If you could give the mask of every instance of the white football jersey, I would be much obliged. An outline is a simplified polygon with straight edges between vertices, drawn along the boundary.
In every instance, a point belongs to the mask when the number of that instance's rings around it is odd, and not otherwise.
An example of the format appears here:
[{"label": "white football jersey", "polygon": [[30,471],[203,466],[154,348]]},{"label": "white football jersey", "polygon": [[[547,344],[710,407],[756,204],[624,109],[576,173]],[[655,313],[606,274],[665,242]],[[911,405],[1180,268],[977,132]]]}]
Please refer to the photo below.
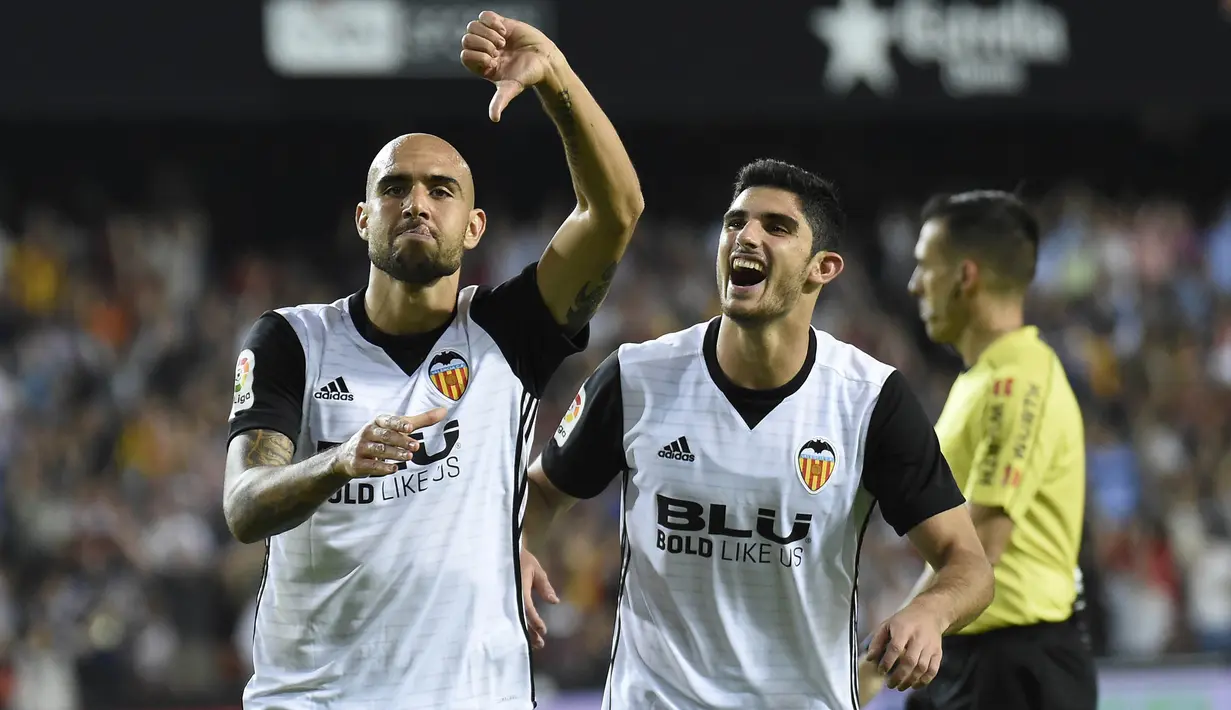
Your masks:
[{"label": "white football jersey", "polygon": [[413,414],[445,406],[446,420],[415,435],[424,445],[393,475],[349,481],[300,526],[268,539],[266,571],[257,607],[253,659],[255,672],[244,694],[245,708],[434,708],[520,710],[534,707],[529,647],[520,592],[519,551],[527,459],[541,387],[561,360],[584,344],[584,335],[569,341],[549,317],[530,270],[495,290],[462,289],[453,321],[427,336],[395,337],[374,330],[363,312],[363,293],[330,304],[284,308],[264,316],[249,336],[237,368],[231,436],[250,429],[272,429],[293,438],[298,461],[342,443],[380,414]]},{"label": "white football jersey", "polygon": [[715,352],[721,318],[647,343],[620,347],[583,386],[542,456],[545,473],[562,492],[578,497],[596,496],[616,476],[623,478],[623,569],[611,663],[604,704],[609,709],[853,710],[857,705],[855,680],[857,585],[860,544],[875,504],[880,503],[886,519],[902,534],[923,520],[963,502],[925,414],[897,372],[855,348],[814,329],[806,365],[790,383],[769,392],[738,388],[721,372]]}]

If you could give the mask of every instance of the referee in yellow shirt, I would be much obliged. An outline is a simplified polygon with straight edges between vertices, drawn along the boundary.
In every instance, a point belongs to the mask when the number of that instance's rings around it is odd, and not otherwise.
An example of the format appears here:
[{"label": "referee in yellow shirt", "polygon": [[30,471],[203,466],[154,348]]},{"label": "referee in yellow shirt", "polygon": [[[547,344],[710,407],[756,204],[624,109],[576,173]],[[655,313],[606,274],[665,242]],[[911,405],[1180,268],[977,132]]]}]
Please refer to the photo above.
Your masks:
[{"label": "referee in yellow shirt", "polygon": [[[936,427],[942,450],[966,498],[995,575],[995,599],[979,618],[945,641],[938,676],[908,699],[909,710],[1096,710],[1097,680],[1092,654],[1073,620],[1086,484],[1083,415],[1056,354],[1023,319],[1023,299],[1036,269],[1039,229],[1035,218],[1018,198],[1005,192],[977,191],[935,198],[924,208],[922,229],[915,250],[917,266],[909,285],[931,340],[955,347],[967,368],[955,381]],[[866,661],[861,668],[861,694],[865,703],[884,683],[876,667]],[[916,587],[915,594],[932,583],[929,569]]]}]

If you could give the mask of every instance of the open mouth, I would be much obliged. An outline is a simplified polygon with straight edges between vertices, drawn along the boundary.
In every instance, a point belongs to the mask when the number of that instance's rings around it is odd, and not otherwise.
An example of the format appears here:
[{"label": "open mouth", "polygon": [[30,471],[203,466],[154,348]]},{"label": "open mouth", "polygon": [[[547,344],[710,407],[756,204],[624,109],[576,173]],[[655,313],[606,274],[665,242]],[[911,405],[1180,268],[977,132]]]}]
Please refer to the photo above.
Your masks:
[{"label": "open mouth", "polygon": [[757,261],[742,257],[738,257],[732,260],[729,275],[729,281],[734,286],[745,288],[756,286],[764,281],[766,277],[764,265]]}]

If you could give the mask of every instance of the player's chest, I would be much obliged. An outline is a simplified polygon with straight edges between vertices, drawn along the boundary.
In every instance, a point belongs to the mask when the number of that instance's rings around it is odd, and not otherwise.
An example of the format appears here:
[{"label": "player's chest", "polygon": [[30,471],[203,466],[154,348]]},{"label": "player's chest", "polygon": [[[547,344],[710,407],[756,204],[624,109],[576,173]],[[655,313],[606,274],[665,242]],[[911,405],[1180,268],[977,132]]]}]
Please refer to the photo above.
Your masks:
[{"label": "player's chest", "polygon": [[308,430],[317,441],[318,450],[343,442],[380,415],[414,415],[442,406],[448,413],[443,422],[414,436],[429,444],[416,452],[417,464],[426,465],[432,457],[448,455],[444,450],[433,453],[440,446],[452,449],[468,431],[471,435],[497,425],[503,412],[503,423],[517,407],[516,399],[520,390],[504,360],[473,353],[463,342],[438,346],[414,369],[399,366],[380,350],[339,350],[327,352],[307,383],[306,406]]},{"label": "player's chest", "polygon": [[816,394],[803,391],[781,403],[752,427],[722,395],[693,396],[688,407],[651,409],[632,427],[626,446],[634,484],[643,492],[709,507],[717,503],[750,520],[766,510],[789,517],[797,512],[820,516],[848,508],[855,489],[859,486],[863,454],[863,419],[840,406],[800,406],[817,402]]},{"label": "player's chest", "polygon": [[935,430],[944,456],[949,463],[959,487],[965,486],[978,442],[976,435],[977,430],[975,418],[982,416],[983,394],[986,390],[986,378],[966,374],[955,381],[935,426]]},{"label": "player's chest", "polygon": [[[852,423],[867,419],[855,411],[827,411],[826,407],[802,407],[789,399],[753,427],[723,409],[723,400],[713,399],[705,416],[682,416],[668,412],[653,414],[633,428],[630,445],[630,493],[626,498],[634,542],[662,564],[687,563],[724,574],[756,573],[771,569],[788,574],[804,571],[835,552],[856,518],[863,456],[863,430]],[[818,400],[805,392],[806,401],[814,403]]]},{"label": "player's chest", "polygon": [[489,359],[460,346],[441,346],[410,373],[386,357],[361,351],[322,358],[321,366],[308,383],[308,430],[314,454],[338,446],[380,415],[415,415],[441,406],[448,411],[442,422],[410,434],[421,444],[392,475],[353,480],[337,491],[317,513],[314,521],[321,530],[346,529],[358,518],[366,525],[445,524],[467,497],[493,496],[501,500],[514,481],[506,480],[507,462],[512,462],[523,390],[503,359]]}]

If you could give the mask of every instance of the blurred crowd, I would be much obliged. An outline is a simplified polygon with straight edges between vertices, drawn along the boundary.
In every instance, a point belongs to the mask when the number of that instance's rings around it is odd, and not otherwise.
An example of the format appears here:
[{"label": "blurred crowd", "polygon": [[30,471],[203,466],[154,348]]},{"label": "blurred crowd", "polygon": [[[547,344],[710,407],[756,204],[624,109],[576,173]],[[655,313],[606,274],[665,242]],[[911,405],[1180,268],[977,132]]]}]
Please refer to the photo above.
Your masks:
[{"label": "blurred crowd", "polygon": [[[208,209],[182,198],[75,219],[52,207],[30,204],[0,229],[0,707],[22,710],[156,706],[184,702],[234,702],[249,670],[253,607],[262,569],[263,545],[239,545],[229,537],[220,510],[226,430],[235,355],[246,329],[263,310],[281,305],[332,301],[357,289],[367,276],[362,244],[347,227],[302,238],[299,253],[277,256],[216,248]],[[1195,214],[1191,205],[1171,200],[1111,201],[1078,185],[1058,187],[1039,202],[1047,230],[1029,315],[1061,355],[1085,409],[1089,449],[1091,615],[1100,649],[1108,655],[1150,657],[1164,653],[1231,650],[1231,202],[1222,212]],[[645,217],[608,300],[594,321],[590,348],[564,365],[543,403],[535,448],[541,446],[581,381],[618,343],[647,340],[717,313],[713,259],[719,215],[681,223],[651,212]],[[935,416],[960,365],[952,353],[926,344],[907,293],[920,194],[851,224],[852,253],[837,284],[823,293],[814,324],[902,369]],[[568,532],[543,559],[563,602],[546,610],[550,643],[537,657],[542,687],[601,686],[609,654],[619,567],[619,493],[615,488],[569,513]],[[865,622],[879,622],[902,600],[921,567],[907,546],[878,520],[864,548],[860,585]],[[497,282],[536,258],[567,209],[550,206],[539,220],[509,224],[493,217],[489,236],[465,264],[465,282]]]}]

